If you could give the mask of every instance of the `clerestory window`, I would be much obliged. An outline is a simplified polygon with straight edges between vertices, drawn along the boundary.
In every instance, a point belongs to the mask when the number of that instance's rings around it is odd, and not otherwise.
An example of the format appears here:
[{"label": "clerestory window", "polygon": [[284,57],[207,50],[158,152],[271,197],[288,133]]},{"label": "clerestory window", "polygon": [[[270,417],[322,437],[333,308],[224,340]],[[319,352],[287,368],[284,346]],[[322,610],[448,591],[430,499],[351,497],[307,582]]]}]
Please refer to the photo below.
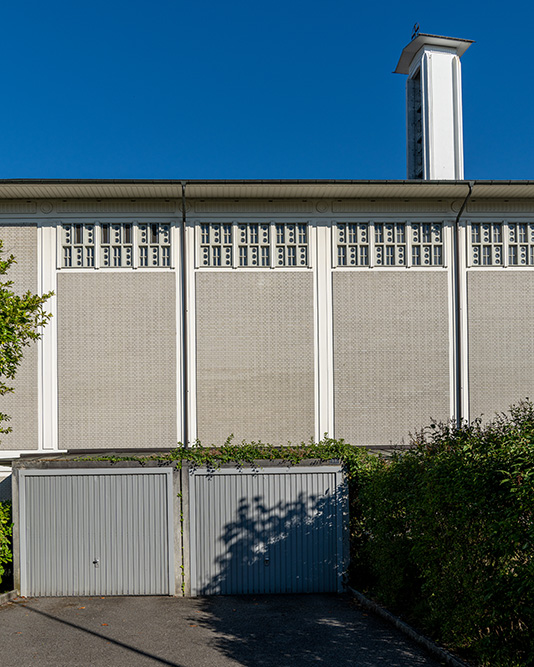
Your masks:
[{"label": "clerestory window", "polygon": [[350,267],[439,267],[444,265],[443,223],[378,222],[365,223],[338,223],[334,230],[335,236],[334,240],[335,254],[334,265]]},{"label": "clerestory window", "polygon": [[504,222],[497,222],[471,223],[469,232],[470,264],[475,267],[482,266],[534,266],[534,222]]},{"label": "clerestory window", "polygon": [[295,267],[305,268],[309,266],[309,232],[307,223],[239,222],[241,223],[200,223],[197,239],[197,266],[217,268],[262,268]]},{"label": "clerestory window", "polygon": [[151,222],[107,222],[89,223],[85,222],[60,225],[60,268],[130,268],[171,267],[171,223]]}]

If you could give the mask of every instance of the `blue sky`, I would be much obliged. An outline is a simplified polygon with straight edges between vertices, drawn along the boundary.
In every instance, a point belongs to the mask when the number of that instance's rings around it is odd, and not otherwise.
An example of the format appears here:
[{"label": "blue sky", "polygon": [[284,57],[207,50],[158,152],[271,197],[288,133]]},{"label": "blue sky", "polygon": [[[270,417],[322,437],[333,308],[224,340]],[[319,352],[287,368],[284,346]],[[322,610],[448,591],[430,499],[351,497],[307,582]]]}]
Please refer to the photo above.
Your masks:
[{"label": "blue sky", "polygon": [[403,47],[410,41],[413,23],[419,22],[421,31],[477,40],[462,58],[464,114],[465,177],[476,179],[534,179],[534,143],[532,54],[534,7],[530,2],[452,1],[437,3],[362,2],[355,0],[261,2],[197,0],[92,0],[88,3],[60,0],[4,3],[1,15],[3,72],[0,111],[0,178],[146,178],[235,179],[280,178],[405,179],[405,76],[392,74]]}]

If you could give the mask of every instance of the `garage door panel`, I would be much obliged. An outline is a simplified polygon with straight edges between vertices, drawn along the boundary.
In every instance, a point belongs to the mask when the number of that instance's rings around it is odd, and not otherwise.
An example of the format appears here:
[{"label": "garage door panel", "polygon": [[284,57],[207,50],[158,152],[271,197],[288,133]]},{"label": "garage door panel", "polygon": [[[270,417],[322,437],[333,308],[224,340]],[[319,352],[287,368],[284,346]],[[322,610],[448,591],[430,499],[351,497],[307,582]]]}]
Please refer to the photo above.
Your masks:
[{"label": "garage door panel", "polygon": [[249,471],[194,471],[190,478],[191,575],[192,594],[280,593],[336,591],[340,589],[343,566],[343,547],[344,487],[340,469],[322,470],[316,468],[307,472],[302,469]]},{"label": "garage door panel", "polygon": [[108,472],[46,473],[33,471],[23,474],[22,495],[24,506],[21,525],[25,526],[21,542],[22,568],[22,587],[27,595],[142,595],[171,593],[173,572],[172,535],[169,492],[172,486],[172,477],[167,471],[152,472]]}]

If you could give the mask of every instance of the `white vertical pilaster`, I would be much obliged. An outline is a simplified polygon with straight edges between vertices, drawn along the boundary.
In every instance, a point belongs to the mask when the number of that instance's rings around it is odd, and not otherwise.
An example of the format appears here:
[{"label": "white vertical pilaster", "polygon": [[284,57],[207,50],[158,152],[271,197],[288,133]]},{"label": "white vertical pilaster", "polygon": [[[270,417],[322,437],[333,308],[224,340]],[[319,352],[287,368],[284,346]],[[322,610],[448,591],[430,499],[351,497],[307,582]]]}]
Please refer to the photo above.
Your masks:
[{"label": "white vertical pilaster", "polygon": [[430,177],[431,167],[435,153],[435,148],[433,138],[433,132],[434,128],[433,117],[434,96],[432,93],[432,62],[431,55],[423,53],[420,62],[421,90],[421,99],[422,113],[421,117],[422,125],[422,142],[423,164],[423,179],[428,180]]},{"label": "white vertical pilaster", "polygon": [[[133,219],[132,223],[132,268],[136,270],[139,266],[139,236],[138,221]],[[100,249],[102,236],[101,235],[101,230],[98,228],[98,241],[94,244],[98,250],[98,262],[97,267],[100,267]],[[174,240],[173,236],[174,232],[172,225],[171,228],[171,248],[174,248]],[[174,262],[175,253],[173,249],[172,253],[171,266],[174,269]]]},{"label": "white vertical pilaster", "polygon": [[58,402],[57,353],[57,316],[56,241],[56,225],[52,223],[41,223],[38,227],[38,292],[42,294],[53,291],[54,295],[45,303],[45,311],[51,313],[52,317],[42,331],[42,336],[38,343],[39,375],[38,379],[39,415],[39,441],[38,446],[40,450],[58,450]]},{"label": "white vertical pilaster", "polygon": [[[185,402],[184,399],[184,343],[183,338],[184,306],[183,291],[182,268],[182,241],[181,224],[173,222],[171,226],[171,265],[175,273],[175,281],[176,299],[175,304],[176,326],[176,404],[177,426],[177,438],[178,442],[185,443],[186,439],[184,413]],[[133,248],[137,250],[137,242]],[[137,241],[136,236],[133,241]]]},{"label": "white vertical pilaster", "polygon": [[460,58],[455,56],[452,63],[453,81],[452,80],[453,94],[453,114],[455,123],[454,126],[454,137],[456,164],[456,178],[460,180],[464,180],[464,160],[463,137],[463,123],[462,100],[461,67]]},{"label": "white vertical pilaster", "polygon": [[188,446],[194,443],[197,438],[197,403],[196,398],[197,394],[196,385],[196,310],[195,305],[196,301],[195,288],[195,223],[186,224],[185,235],[185,245],[184,254],[186,269],[186,284],[184,309],[186,320],[186,331],[187,379],[187,394],[185,402],[187,413],[187,432],[184,436],[184,443]]},{"label": "white vertical pilaster", "polygon": [[311,228],[314,232],[315,260],[314,274],[315,338],[315,438],[317,442],[326,434],[331,437],[335,437],[334,428],[334,399],[333,376],[333,309],[332,286],[332,253],[331,228],[329,224],[318,224]]},{"label": "white vertical pilaster", "polygon": [[467,286],[467,279],[468,221],[461,221],[459,231],[459,294],[460,342],[460,387],[462,399],[462,416],[464,421],[470,421],[469,378],[469,371],[468,358],[469,349],[468,326],[468,314],[467,307],[468,303]]},{"label": "white vertical pilaster", "polygon": [[449,355],[449,380],[450,402],[449,414],[452,420],[457,420],[457,396],[459,384],[459,370],[457,362],[458,357],[457,350],[456,283],[454,252],[456,230],[453,224],[446,224],[444,221],[443,225],[445,254],[444,258],[447,268],[448,290]]}]

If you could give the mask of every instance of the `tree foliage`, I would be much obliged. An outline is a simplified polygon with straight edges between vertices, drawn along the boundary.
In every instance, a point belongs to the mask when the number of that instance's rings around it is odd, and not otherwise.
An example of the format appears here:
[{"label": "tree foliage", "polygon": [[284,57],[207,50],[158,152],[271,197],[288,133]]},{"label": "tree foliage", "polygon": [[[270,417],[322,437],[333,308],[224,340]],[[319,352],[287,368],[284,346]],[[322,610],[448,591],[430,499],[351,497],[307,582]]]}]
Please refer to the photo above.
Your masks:
[{"label": "tree foliage", "polygon": [[359,518],[367,536],[363,549],[371,575],[367,582],[369,591],[389,607],[408,616],[410,620],[450,647],[465,651],[474,664],[495,667],[524,667],[534,663],[534,406],[529,400],[520,403],[484,426],[479,420],[457,427],[451,424],[436,424],[417,435],[410,450],[396,455],[389,460],[375,460],[362,474],[359,502],[362,510]]},{"label": "tree foliage", "polygon": [[0,500],[0,592],[1,590],[2,578],[6,571],[5,565],[9,568],[12,562],[11,540],[12,536],[12,506],[11,501],[3,500],[5,501]]},{"label": "tree foliage", "polygon": [[[13,392],[14,388],[11,384],[22,361],[24,348],[41,337],[41,329],[52,316],[44,311],[43,305],[53,293],[48,293],[41,296],[33,294],[29,291],[21,296],[16,294],[13,290],[13,281],[8,279],[0,279],[0,396]],[[16,261],[15,257],[11,255],[5,259],[1,256],[4,242],[0,241],[0,276],[6,276],[10,268]],[[12,429],[4,424],[11,418],[6,414],[0,411],[0,433],[9,433]]]}]

